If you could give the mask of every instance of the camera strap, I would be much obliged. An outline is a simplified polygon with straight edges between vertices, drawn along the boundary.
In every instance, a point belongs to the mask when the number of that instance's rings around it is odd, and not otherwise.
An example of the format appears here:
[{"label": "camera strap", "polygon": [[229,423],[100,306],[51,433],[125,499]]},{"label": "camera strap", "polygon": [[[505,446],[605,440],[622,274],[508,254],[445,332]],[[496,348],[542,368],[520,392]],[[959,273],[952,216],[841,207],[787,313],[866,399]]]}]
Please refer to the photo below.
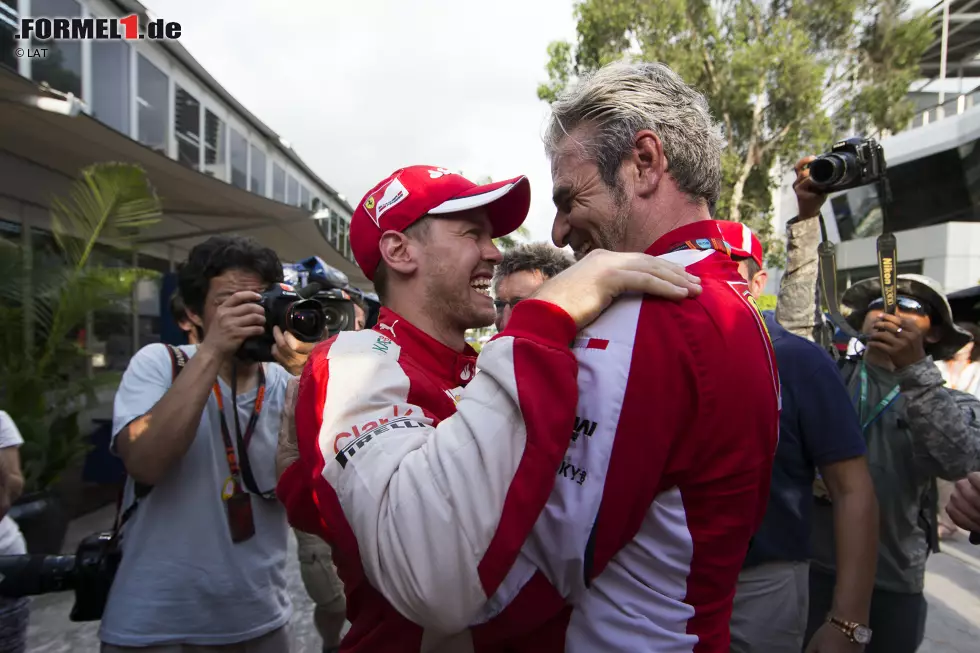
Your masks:
[{"label": "camera strap", "polygon": [[[120,530],[131,517],[137,508],[141,499],[145,498],[152,490],[153,486],[139,483],[134,480],[134,502],[123,512],[122,507],[125,489],[125,483],[118,495],[116,517],[113,529],[113,536],[117,537]],[[171,360],[172,375],[171,384],[174,382],[187,363],[188,357],[180,348],[171,345],[165,344]]]},{"label": "camera strap", "polygon": [[865,337],[852,327],[841,314],[838,300],[836,254],[836,246],[829,240],[823,214],[819,213],[818,217],[821,233],[821,241],[818,247],[819,275],[822,298],[826,304],[832,323],[850,338],[856,338],[863,342]]},{"label": "camera strap", "polygon": [[[242,492],[242,482],[250,493],[258,495],[265,499],[275,498],[275,491],[260,492],[255,481],[247,451],[263,407],[265,391],[265,377],[264,366],[259,364],[259,378],[257,392],[252,412],[243,435],[241,428],[237,404],[237,369],[233,369],[230,387],[233,401],[233,411],[236,430],[235,442],[241,461],[239,465],[225,415],[223,401],[219,384],[215,382],[213,390],[219,410],[219,420],[233,492],[238,493]],[[227,488],[223,488],[223,496],[227,499]]]},{"label": "camera strap", "polygon": [[897,307],[897,280],[896,276],[897,266],[897,241],[894,235],[890,233],[883,233],[878,238],[876,243],[879,269],[879,274],[884,305],[883,309],[886,314],[895,314]]}]

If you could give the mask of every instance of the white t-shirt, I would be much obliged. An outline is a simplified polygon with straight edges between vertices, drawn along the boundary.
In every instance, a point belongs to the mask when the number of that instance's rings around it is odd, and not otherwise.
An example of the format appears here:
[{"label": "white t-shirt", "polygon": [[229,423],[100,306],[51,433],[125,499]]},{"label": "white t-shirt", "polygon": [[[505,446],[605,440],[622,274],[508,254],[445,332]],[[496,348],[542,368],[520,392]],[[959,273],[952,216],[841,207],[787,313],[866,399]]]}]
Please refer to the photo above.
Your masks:
[{"label": "white t-shirt", "polygon": [[[26,553],[26,544],[17,523],[7,514],[0,522],[0,555],[17,555]],[[18,447],[23,444],[23,439],[14,422],[5,411],[0,411],[0,449],[11,447]]]},{"label": "white t-shirt", "polygon": [[[254,639],[285,625],[292,614],[285,575],[288,530],[285,510],[278,501],[251,496],[256,535],[238,545],[232,542],[221,491],[229,472],[219,422],[217,401],[211,393],[194,440],[186,454],[141,502],[124,530],[122,561],[111,590],[100,628],[101,641],[118,646],[139,647],[179,643],[204,646],[230,644]],[[172,384],[171,357],[163,344],[155,344],[142,348],[130,361],[114,400],[113,440],[128,423],[150,411]],[[278,364],[265,364],[266,398],[247,453],[260,492],[275,488],[275,451],[287,381],[292,377]],[[241,428],[246,429],[258,389],[237,395]],[[236,440],[230,388],[219,378],[231,439]],[[133,481],[127,480],[125,506],[133,500]],[[197,346],[184,346],[180,348],[192,357]]]}]

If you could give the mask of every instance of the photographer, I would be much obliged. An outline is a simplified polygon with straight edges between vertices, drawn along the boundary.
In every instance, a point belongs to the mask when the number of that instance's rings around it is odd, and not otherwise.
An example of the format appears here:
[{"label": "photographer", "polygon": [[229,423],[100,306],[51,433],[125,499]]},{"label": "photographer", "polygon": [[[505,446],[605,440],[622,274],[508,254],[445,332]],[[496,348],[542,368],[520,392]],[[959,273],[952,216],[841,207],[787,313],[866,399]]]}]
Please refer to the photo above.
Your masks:
[{"label": "photographer", "polygon": [[288,534],[285,511],[274,497],[276,441],[288,378],[301,372],[313,344],[302,344],[275,326],[272,355],[279,364],[247,363],[236,356],[245,340],[266,334],[266,320],[259,293],[284,279],[277,254],[248,238],[220,236],[195,246],[179,271],[179,290],[190,320],[202,335],[201,345],[179,348],[189,359],[178,376],[177,361],[163,344],[148,345],[132,357],[115,398],[112,448],[121,457],[129,475],[126,504],[132,505],[134,494],[142,497],[123,531],[123,555],[102,619],[100,634],[105,652],[208,650],[281,653],[289,649],[285,628],[291,612],[284,572]]},{"label": "photographer", "polygon": [[[974,396],[945,388],[940,374],[931,357],[942,359],[961,348],[972,336],[954,325],[949,305],[937,281],[918,275],[897,275],[897,313],[884,314],[880,280],[872,277],[851,286],[841,300],[852,311],[846,320],[868,338],[862,357],[845,360],[840,368],[857,408],[868,447],[868,459],[880,507],[879,552],[869,624],[874,634],[867,651],[877,653],[913,653],[923,641],[927,606],[923,593],[926,560],[930,550],[937,550],[936,478],[956,479],[980,468],[980,401]],[[811,604],[808,633],[824,622],[830,608],[834,566],[831,508],[825,501],[817,500],[813,538],[814,560],[811,570]]]}]

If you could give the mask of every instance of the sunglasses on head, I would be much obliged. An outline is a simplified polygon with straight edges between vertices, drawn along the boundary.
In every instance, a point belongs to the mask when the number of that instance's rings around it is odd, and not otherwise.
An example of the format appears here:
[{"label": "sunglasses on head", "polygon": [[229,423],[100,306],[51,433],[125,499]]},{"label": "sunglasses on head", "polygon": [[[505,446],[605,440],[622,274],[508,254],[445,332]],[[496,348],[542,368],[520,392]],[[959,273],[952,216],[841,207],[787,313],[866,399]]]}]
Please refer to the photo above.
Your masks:
[{"label": "sunglasses on head", "polygon": [[[927,317],[930,316],[930,310],[928,306],[922,302],[914,298],[902,295],[898,295],[896,301],[898,308],[905,312]],[[878,297],[868,304],[868,310],[880,310],[884,308],[884,298]]]}]

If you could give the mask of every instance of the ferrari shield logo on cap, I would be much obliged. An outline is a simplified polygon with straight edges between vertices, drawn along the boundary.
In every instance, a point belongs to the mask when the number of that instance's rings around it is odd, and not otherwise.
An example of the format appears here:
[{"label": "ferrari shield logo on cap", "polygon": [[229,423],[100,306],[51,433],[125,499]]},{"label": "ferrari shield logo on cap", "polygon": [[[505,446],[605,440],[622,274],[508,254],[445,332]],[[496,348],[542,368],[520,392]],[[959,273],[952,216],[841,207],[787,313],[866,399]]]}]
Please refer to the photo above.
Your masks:
[{"label": "ferrari shield logo on cap", "polygon": [[383,214],[408,197],[409,192],[397,177],[391,180],[369,196],[364,205],[366,211],[376,225],[380,228],[379,222]]}]

